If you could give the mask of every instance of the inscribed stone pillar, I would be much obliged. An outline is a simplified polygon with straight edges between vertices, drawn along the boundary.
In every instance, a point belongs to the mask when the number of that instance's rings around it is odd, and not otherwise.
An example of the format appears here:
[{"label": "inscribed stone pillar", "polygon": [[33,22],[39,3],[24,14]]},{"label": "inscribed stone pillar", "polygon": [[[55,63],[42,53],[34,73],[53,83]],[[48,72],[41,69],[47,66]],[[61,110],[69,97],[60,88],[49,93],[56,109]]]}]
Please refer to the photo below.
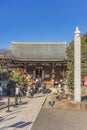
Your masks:
[{"label": "inscribed stone pillar", "polygon": [[74,101],[77,102],[81,102],[81,39],[80,32],[77,26],[76,28],[74,40]]}]

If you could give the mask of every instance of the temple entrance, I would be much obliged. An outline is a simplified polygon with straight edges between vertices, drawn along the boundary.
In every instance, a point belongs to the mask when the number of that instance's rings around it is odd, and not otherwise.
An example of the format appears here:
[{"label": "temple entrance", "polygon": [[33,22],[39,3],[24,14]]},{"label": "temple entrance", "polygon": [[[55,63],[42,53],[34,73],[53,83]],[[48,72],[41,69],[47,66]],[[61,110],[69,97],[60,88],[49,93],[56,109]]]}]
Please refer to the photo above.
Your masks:
[{"label": "temple entrance", "polygon": [[36,70],[36,78],[41,78],[42,76],[42,70],[38,70],[40,69]]}]

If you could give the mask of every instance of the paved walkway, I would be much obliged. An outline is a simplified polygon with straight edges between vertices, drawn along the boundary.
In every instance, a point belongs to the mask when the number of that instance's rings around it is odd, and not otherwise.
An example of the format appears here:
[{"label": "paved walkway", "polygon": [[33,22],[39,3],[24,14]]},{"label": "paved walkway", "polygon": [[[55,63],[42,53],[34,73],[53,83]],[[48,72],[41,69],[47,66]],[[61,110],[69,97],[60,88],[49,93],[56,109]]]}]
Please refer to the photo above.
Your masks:
[{"label": "paved walkway", "polygon": [[[0,110],[8,106],[8,97],[0,96]],[[15,105],[15,97],[10,97],[10,105]],[[30,98],[22,97],[21,98],[22,102],[26,102],[25,101],[27,102],[29,99]],[[20,102],[20,96],[18,99],[18,102]]]},{"label": "paved walkway", "polygon": [[33,98],[32,99],[28,99],[28,102],[26,102],[20,105],[16,108],[12,107],[10,108],[11,112],[6,112],[6,109],[5,109],[2,111],[0,111],[0,130],[30,130],[32,127],[39,112],[46,98],[46,95],[40,94],[38,95],[37,95]]},{"label": "paved walkway", "polygon": [[23,103],[16,108],[12,107],[10,108],[11,112],[6,112],[7,108],[5,109],[0,110],[0,130],[86,130],[87,128],[87,111],[64,110],[60,109],[62,110],[53,107],[51,108],[43,108],[42,106],[47,96],[48,95],[39,94],[38,95],[34,95],[36,96],[32,99],[31,98],[27,98],[22,101]]},{"label": "paved walkway", "polygon": [[42,108],[31,130],[86,130],[87,128],[87,111],[68,110],[64,110],[60,109],[62,110],[55,108]]}]

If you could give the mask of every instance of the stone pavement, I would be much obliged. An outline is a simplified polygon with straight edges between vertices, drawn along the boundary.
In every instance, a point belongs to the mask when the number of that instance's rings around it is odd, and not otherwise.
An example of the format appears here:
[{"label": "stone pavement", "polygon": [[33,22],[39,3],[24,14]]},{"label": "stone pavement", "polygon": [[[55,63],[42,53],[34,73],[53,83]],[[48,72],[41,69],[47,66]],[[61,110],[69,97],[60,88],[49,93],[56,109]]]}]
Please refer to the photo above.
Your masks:
[{"label": "stone pavement", "polygon": [[46,95],[42,94],[37,94],[39,95],[34,95],[36,96],[32,99],[30,98],[26,98],[22,100],[22,104],[15,108],[11,106],[10,108],[11,112],[6,112],[7,108],[0,111],[0,130],[83,130],[81,129],[86,130],[87,128],[87,111],[69,110],[65,110],[56,108],[52,106],[50,107],[44,107],[43,103],[44,103],[47,98],[51,94]]},{"label": "stone pavement", "polygon": [[87,111],[82,111],[72,110],[68,110],[58,109],[53,107],[51,108],[42,108],[38,116],[37,117],[35,122],[31,130],[86,130],[87,128]]},{"label": "stone pavement", "polygon": [[[8,105],[8,97],[2,96],[0,96],[0,110],[7,107]],[[10,97],[10,105],[15,105],[15,97]],[[26,103],[29,99],[25,97],[21,97],[22,103],[26,101]],[[20,96],[18,99],[18,102],[20,102]]]},{"label": "stone pavement", "polygon": [[35,95],[35,97],[31,99],[29,98],[27,102],[23,102],[22,104],[17,106],[16,108],[11,106],[10,108],[11,112],[6,112],[7,108],[2,110],[1,112],[0,110],[0,130],[30,130],[32,127],[39,112],[45,100],[47,95],[41,94],[37,94],[39,95]]}]

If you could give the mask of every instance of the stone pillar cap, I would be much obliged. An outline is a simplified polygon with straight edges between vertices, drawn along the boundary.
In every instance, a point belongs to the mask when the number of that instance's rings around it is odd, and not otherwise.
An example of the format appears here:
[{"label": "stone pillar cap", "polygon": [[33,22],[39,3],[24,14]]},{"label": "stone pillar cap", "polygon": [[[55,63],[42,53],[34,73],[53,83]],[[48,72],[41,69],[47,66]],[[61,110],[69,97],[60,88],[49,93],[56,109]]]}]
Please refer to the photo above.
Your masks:
[{"label": "stone pillar cap", "polygon": [[78,25],[76,28],[75,34],[80,34],[80,31]]}]

